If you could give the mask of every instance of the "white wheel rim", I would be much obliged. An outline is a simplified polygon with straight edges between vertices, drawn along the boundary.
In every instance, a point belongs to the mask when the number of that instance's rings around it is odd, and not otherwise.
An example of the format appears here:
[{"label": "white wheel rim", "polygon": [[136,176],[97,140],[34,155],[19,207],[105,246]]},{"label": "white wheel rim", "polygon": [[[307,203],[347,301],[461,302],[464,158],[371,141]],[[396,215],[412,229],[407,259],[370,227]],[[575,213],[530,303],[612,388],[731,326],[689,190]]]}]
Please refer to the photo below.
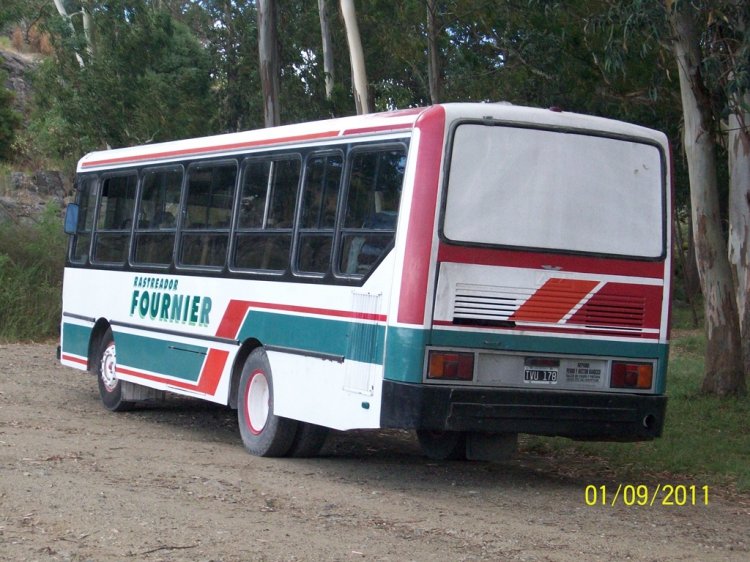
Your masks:
[{"label": "white wheel rim", "polygon": [[118,382],[116,371],[116,351],[115,344],[111,343],[105,350],[102,356],[100,368],[100,376],[105,388],[108,392],[112,392],[115,388]]},{"label": "white wheel rim", "polygon": [[270,389],[267,378],[264,373],[260,371],[256,371],[252,376],[247,387],[245,398],[245,416],[248,427],[253,434],[260,434],[263,430],[268,420],[270,409]]}]

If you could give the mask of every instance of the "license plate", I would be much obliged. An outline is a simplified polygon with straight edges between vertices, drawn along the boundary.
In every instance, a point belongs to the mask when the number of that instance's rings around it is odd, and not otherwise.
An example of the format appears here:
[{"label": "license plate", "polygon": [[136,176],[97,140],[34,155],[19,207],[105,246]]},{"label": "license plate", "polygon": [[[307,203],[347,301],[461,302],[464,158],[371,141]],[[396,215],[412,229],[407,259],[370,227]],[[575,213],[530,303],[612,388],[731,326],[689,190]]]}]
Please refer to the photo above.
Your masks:
[{"label": "license plate", "polygon": [[558,379],[558,369],[548,369],[530,368],[526,367],[524,371],[524,382],[534,384],[556,384]]}]

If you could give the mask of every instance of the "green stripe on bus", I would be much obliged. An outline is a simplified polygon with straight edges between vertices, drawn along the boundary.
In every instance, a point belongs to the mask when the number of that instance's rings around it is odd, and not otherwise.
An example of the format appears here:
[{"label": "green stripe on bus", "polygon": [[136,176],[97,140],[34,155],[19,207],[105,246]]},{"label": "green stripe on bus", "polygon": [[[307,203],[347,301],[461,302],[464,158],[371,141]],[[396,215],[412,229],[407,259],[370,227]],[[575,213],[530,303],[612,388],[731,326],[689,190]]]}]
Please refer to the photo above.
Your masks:
[{"label": "green stripe on bus", "polygon": [[240,330],[238,340],[243,341],[253,337],[264,345],[284,347],[306,351],[341,356],[346,359],[382,365],[385,334],[385,327],[378,324],[310,317],[306,317],[262,311],[251,311]]},{"label": "green stripe on bus", "polygon": [[114,336],[117,350],[117,363],[123,367],[150,371],[186,381],[197,382],[208,348],[160,339],[151,338],[132,334],[115,332]]},{"label": "green stripe on bus", "polygon": [[88,348],[91,334],[93,327],[82,326],[77,324],[63,323],[62,328],[62,353],[67,353],[84,357],[88,357]]}]

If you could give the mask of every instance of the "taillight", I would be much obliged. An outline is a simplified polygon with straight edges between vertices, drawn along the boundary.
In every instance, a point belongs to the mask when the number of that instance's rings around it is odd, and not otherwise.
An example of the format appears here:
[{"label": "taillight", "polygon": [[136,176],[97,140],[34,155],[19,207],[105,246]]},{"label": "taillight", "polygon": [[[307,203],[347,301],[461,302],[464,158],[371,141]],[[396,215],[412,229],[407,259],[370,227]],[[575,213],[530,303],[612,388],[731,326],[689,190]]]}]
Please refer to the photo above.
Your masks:
[{"label": "taillight", "polygon": [[639,363],[619,362],[615,361],[612,364],[610,383],[610,388],[620,388],[651,389],[653,378],[653,364],[649,363]]},{"label": "taillight", "polygon": [[428,355],[428,365],[427,378],[431,379],[471,381],[473,379],[474,365],[474,353],[466,353],[442,351],[430,351]]}]

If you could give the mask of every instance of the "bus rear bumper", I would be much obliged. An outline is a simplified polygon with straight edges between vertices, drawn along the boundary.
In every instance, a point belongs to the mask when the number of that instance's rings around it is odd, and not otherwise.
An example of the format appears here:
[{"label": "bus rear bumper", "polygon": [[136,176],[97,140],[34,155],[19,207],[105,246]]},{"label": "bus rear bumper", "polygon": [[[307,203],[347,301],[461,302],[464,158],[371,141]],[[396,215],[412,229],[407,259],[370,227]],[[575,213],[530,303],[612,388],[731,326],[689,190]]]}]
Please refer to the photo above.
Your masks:
[{"label": "bus rear bumper", "polygon": [[464,431],[494,433],[523,433],[551,436],[560,436],[583,440],[641,441],[660,437],[663,426],[667,400],[666,396],[616,393],[605,393],[497,388],[472,388],[402,383],[385,380],[383,387],[381,427],[446,431]]}]

